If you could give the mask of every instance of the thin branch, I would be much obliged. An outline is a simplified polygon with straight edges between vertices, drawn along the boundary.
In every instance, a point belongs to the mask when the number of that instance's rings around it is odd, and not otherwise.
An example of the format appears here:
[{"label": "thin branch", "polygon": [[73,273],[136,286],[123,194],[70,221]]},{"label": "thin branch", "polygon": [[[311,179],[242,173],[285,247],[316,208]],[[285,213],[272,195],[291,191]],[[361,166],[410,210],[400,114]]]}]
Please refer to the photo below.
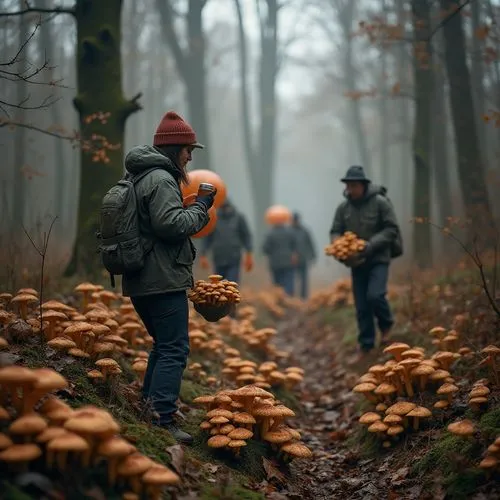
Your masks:
[{"label": "thin branch", "polygon": [[430,41],[432,37],[436,34],[439,29],[441,28],[454,17],[465,7],[469,4],[475,0],[465,0],[463,4],[461,4],[448,15],[437,24],[434,28],[429,34],[425,41]]},{"label": "thin branch", "polygon": [[78,137],[76,130],[73,135],[63,134],[51,131],[50,129],[46,129],[27,123],[20,122],[12,120],[8,120],[0,118],[0,128],[8,126],[9,127],[19,127],[38,132],[54,137],[61,139],[73,141],[78,141],[82,140]]},{"label": "thin branch", "polygon": [[41,24],[37,23],[34,28],[32,32],[21,45],[17,52],[13,57],[13,58],[8,61],[4,63],[0,63],[0,66],[8,66],[12,65],[16,63],[19,56],[24,50],[31,40],[32,40]]},{"label": "thin branch", "polygon": [[34,105],[24,105],[29,100],[30,96],[27,96],[21,103],[15,104],[4,101],[0,99],[0,105],[9,107],[17,109],[27,110],[46,109],[60,100],[60,98],[55,98],[51,96],[46,97],[40,104]]},{"label": "thin branch", "polygon": [[18,11],[10,12],[0,12],[0,17],[5,17],[18,16],[25,15],[31,13],[37,13],[60,14],[68,14],[75,15],[77,9],[73,8],[58,7],[50,8],[45,8],[33,7],[29,6],[28,0],[26,1],[27,7]]}]

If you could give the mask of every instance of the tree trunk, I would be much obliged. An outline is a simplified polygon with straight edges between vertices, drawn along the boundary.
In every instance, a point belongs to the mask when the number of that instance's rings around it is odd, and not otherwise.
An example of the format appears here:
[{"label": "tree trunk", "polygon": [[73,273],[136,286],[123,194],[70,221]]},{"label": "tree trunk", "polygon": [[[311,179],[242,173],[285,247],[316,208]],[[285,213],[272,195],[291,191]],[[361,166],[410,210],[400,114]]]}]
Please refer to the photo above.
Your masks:
[{"label": "tree trunk", "polygon": [[[67,182],[67,168],[64,157],[64,142],[56,138],[47,138],[47,143],[52,143],[54,155],[54,160],[53,177],[54,181],[53,188],[53,206],[52,204],[53,215],[57,216],[58,220],[54,227],[55,236],[60,236],[64,233],[65,221],[64,216],[65,212],[64,205],[64,192]],[[50,29],[53,25],[46,22],[41,26],[40,37],[42,50],[40,51],[42,60],[45,56],[48,59],[50,68],[49,70],[48,79],[55,80],[55,75],[53,70],[55,57],[55,48],[53,31]],[[50,112],[52,125],[61,126],[64,120],[61,111],[61,103],[55,103],[50,108]],[[36,7],[49,9],[52,5],[51,0],[38,0]]]},{"label": "tree trunk", "polygon": [[[399,141],[400,158],[398,172],[395,177],[399,182],[398,189],[393,190],[397,201],[397,206],[401,207],[400,219],[406,221],[411,218],[411,213],[409,205],[407,201],[412,194],[411,187],[411,169],[409,141],[411,136],[410,109],[409,101],[405,95],[410,92],[410,86],[408,82],[409,64],[409,58],[407,50],[407,45],[401,41],[398,45],[397,50],[397,58],[396,62],[397,68],[398,80],[403,96],[399,98],[398,109],[398,127],[399,131],[398,135]],[[406,0],[397,0],[397,19],[399,25],[405,26],[407,17],[405,8],[406,4]],[[408,225],[402,225],[402,231],[404,232]],[[407,230],[405,235],[409,240],[410,235]]]},{"label": "tree trunk", "polygon": [[[380,143],[379,141],[380,152],[379,156],[380,160],[380,176],[381,182],[391,190],[390,177],[389,135],[391,130],[391,126],[389,118],[388,107],[387,76],[387,63],[388,55],[386,51],[387,47],[383,41],[380,54],[381,60],[381,65],[380,69],[381,75],[380,81],[379,98],[380,132]],[[382,0],[383,21],[387,22],[387,9],[386,0]]]},{"label": "tree trunk", "polygon": [[[23,168],[26,160],[25,156],[26,140],[27,135],[26,130],[22,127],[18,127],[15,132],[14,137],[14,153],[13,160],[14,176],[12,206],[10,226],[11,231],[11,235],[21,234],[24,222],[25,208],[26,179],[23,173]],[[27,16],[22,16],[19,21],[18,44],[20,48],[26,41],[28,36],[29,24]],[[27,83],[23,81],[16,84],[15,103],[25,103],[28,98],[28,94]],[[16,67],[16,71],[20,74],[25,74],[28,70],[28,49],[25,48]],[[26,112],[22,109],[15,109],[15,120],[24,124]],[[24,0],[19,0],[19,7],[21,10],[24,6]]]},{"label": "tree trunk", "polygon": [[247,47],[246,36],[244,26],[242,8],[241,10],[240,0],[234,0],[238,21],[238,34],[239,40],[238,49],[240,68],[240,93],[241,115],[244,145],[245,156],[248,172],[251,173],[255,163],[255,152],[252,137],[252,132],[250,110],[250,99],[248,89],[248,70]]},{"label": "tree trunk", "polygon": [[425,41],[428,36],[431,20],[429,0],[412,0],[412,6],[414,34],[414,75],[415,97],[416,102],[413,147],[414,165],[415,171],[413,205],[414,210],[415,226],[413,241],[413,258],[420,268],[432,267],[432,252],[431,227],[427,222],[430,218],[431,196],[431,181],[430,162],[431,140],[431,118],[433,87],[433,79],[431,49],[430,42]]},{"label": "tree trunk", "polygon": [[202,14],[207,0],[189,0],[189,7],[187,15],[187,32],[188,46],[187,50],[183,50],[175,32],[172,8],[169,0],[157,0],[157,8],[160,14],[163,27],[162,32],[165,41],[170,47],[174,56],[179,74],[184,82],[189,113],[189,120],[197,135],[197,139],[207,147],[202,153],[194,158],[193,164],[194,168],[211,169],[210,152],[210,143],[206,104],[206,80],[205,55],[206,45],[202,22]]},{"label": "tree trunk", "polygon": [[122,177],[125,122],[130,115],[140,109],[138,102],[139,94],[128,102],[124,97],[122,89],[122,74],[120,50],[122,0],[78,0],[76,5],[77,39],[77,71],[78,93],[74,100],[74,105],[79,114],[80,132],[84,138],[92,138],[92,152],[82,148],[80,156],[81,164],[81,172],[77,237],[73,260],[70,266],[70,271],[80,270],[95,274],[100,267],[95,236],[102,199],[107,190]]},{"label": "tree trunk", "polygon": [[[471,81],[468,67],[466,61],[466,52],[462,16],[454,15],[442,26],[445,43],[445,60],[450,90],[450,99],[457,152],[458,166],[461,187],[467,218],[470,222],[469,238],[487,233],[487,239],[491,240],[494,236],[491,232],[494,226],[485,179],[485,173],[480,151],[477,129],[475,123],[476,118],[472,96]],[[446,13],[458,8],[460,2],[456,0],[440,0],[441,7]]]},{"label": "tree trunk", "polygon": [[[354,16],[355,2],[350,1],[340,8],[338,14],[345,42],[344,65],[346,87],[346,91],[352,92],[356,90],[356,71],[354,63],[354,53],[352,33]],[[366,135],[363,127],[361,107],[359,99],[350,99],[349,104],[351,119],[351,126],[357,140],[357,144],[360,154],[360,159],[364,167],[370,172],[370,163]]]}]

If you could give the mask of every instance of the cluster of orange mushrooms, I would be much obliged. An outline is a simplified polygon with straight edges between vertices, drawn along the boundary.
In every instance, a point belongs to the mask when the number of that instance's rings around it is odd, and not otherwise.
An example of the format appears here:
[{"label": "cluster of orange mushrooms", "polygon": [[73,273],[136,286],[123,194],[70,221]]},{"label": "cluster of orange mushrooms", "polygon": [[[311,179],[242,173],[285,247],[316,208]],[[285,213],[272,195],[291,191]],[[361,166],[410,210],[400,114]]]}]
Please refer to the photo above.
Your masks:
[{"label": "cluster of orange mushrooms", "polygon": [[84,469],[102,462],[106,462],[108,483],[110,487],[120,486],[127,490],[124,497],[133,500],[138,499],[144,494],[146,498],[156,500],[162,498],[164,487],[179,484],[180,478],[172,470],[138,452],[136,448],[120,435],[120,425],[108,411],[92,406],[85,406],[75,410],[51,393],[68,387],[68,381],[56,371],[48,368],[32,369],[15,365],[0,368],[0,425],[5,431],[0,433],[0,462],[12,472],[29,470],[30,466],[36,464],[37,468],[62,474],[71,467]]},{"label": "cluster of orange mushrooms", "polygon": [[203,406],[206,411],[205,420],[200,424],[200,428],[210,436],[207,443],[210,448],[225,449],[232,450],[236,456],[240,455],[240,450],[245,447],[250,439],[258,439],[269,444],[282,460],[287,462],[297,458],[310,458],[312,453],[307,446],[300,442],[301,437],[300,432],[286,425],[284,420],[288,417],[294,417],[295,413],[277,400],[273,394],[256,385],[246,385],[234,390],[222,390],[213,395],[200,396],[193,401],[197,404]]},{"label": "cluster of orange mushrooms", "polygon": [[209,281],[201,280],[197,280],[188,295],[189,299],[196,304],[203,304],[215,306],[220,306],[228,304],[238,304],[241,300],[237,282],[225,280],[221,275],[209,275]]},{"label": "cluster of orange mushrooms", "polygon": [[[361,376],[352,390],[356,393],[361,394],[375,407],[361,416],[358,422],[367,427],[367,431],[381,438],[384,447],[390,447],[393,441],[408,430],[418,431],[421,423],[437,415],[441,418],[446,415],[446,411],[452,404],[460,389],[456,379],[452,373],[454,363],[462,357],[485,356],[481,363],[489,367],[489,377],[478,380],[470,388],[468,403],[471,410],[480,413],[488,407],[489,384],[498,385],[498,358],[500,351],[498,347],[491,345],[476,353],[462,345],[460,334],[455,330],[448,331],[442,327],[435,327],[428,332],[433,338],[433,344],[441,349],[428,356],[424,347],[412,347],[402,342],[394,342],[383,350],[391,358],[383,364],[377,364],[369,368],[368,372]],[[463,425],[449,425],[448,430],[453,433],[462,434],[471,429],[467,422]],[[437,401],[432,401],[437,395]]]},{"label": "cluster of orange mushrooms", "polygon": [[326,255],[335,257],[337,260],[346,261],[355,256],[365,249],[366,245],[366,241],[360,238],[354,233],[350,231],[346,231],[345,233],[336,239],[324,249]]}]

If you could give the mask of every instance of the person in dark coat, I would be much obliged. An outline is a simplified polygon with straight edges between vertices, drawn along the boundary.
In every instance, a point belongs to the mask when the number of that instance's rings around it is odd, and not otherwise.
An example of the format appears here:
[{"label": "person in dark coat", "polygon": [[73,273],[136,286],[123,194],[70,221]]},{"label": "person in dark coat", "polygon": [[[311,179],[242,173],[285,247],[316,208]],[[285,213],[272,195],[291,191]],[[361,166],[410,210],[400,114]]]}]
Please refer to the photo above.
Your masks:
[{"label": "person in dark coat", "polygon": [[392,205],[388,199],[381,194],[380,188],[374,186],[366,176],[361,166],[351,166],[342,180],[345,185],[345,199],[337,208],[330,232],[331,242],[347,231],[351,231],[367,242],[366,247],[352,265],[351,273],[359,333],[358,340],[360,348],[360,357],[374,349],[376,336],[374,317],[376,318],[383,339],[387,338],[394,322],[390,306],[386,298],[389,269],[391,258],[391,245],[399,235],[399,229]]},{"label": "person in dark coat", "polygon": [[308,229],[302,225],[300,215],[294,212],[293,216],[292,227],[297,243],[297,251],[298,261],[295,269],[297,278],[299,282],[300,297],[303,299],[307,299],[309,292],[309,266],[316,260],[316,253],[313,241],[310,233]]},{"label": "person in dark coat", "polygon": [[135,184],[138,207],[139,226],[142,238],[153,241],[152,250],[146,255],[144,267],[138,272],[123,275],[122,286],[124,296],[129,296],[138,314],[154,342],[149,358],[142,389],[143,400],[150,402],[155,412],[159,417],[156,424],[167,429],[176,440],[185,443],[192,443],[192,437],[178,427],[173,417],[177,410],[176,402],[179,396],[181,381],[189,353],[187,290],[193,287],[192,266],[196,253],[190,237],[200,231],[209,221],[208,211],[214,201],[214,194],[198,196],[193,204],[185,209],[181,192],[181,184],[187,181],[186,169],[195,148],[203,148],[190,125],[174,112],[168,112],[162,119],[154,135],[153,146],[138,146],[129,151],[125,160],[125,167],[128,174],[134,176],[152,167],[161,167],[150,172]]},{"label": "person in dark coat", "polygon": [[297,242],[293,231],[290,226],[281,224],[273,226],[266,236],[263,246],[263,252],[268,258],[269,266],[272,279],[274,284],[284,289],[289,296],[294,296],[294,286],[295,268],[298,262],[297,247]]},{"label": "person in dark coat", "polygon": [[210,264],[206,255],[211,252],[215,273],[221,275],[226,279],[230,281],[240,282],[240,269],[243,256],[243,263],[245,271],[249,272],[253,269],[252,238],[246,219],[234,206],[228,199],[217,211],[218,218],[215,230],[205,238],[202,243],[200,263],[203,269],[210,269]]}]

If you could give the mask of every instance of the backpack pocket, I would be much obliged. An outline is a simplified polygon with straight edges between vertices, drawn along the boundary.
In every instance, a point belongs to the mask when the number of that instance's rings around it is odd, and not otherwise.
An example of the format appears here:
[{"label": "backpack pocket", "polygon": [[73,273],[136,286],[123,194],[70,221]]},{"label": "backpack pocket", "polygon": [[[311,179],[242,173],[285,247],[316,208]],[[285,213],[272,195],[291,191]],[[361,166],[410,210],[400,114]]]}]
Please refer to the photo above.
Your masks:
[{"label": "backpack pocket", "polygon": [[137,272],[143,268],[145,263],[144,252],[141,240],[138,236],[131,239],[114,244],[102,245],[101,248],[102,261],[104,266],[110,274],[120,275]]},{"label": "backpack pocket", "polygon": [[111,244],[109,245],[101,245],[100,250],[103,265],[110,274],[121,275],[123,272],[123,266],[119,244]]}]

